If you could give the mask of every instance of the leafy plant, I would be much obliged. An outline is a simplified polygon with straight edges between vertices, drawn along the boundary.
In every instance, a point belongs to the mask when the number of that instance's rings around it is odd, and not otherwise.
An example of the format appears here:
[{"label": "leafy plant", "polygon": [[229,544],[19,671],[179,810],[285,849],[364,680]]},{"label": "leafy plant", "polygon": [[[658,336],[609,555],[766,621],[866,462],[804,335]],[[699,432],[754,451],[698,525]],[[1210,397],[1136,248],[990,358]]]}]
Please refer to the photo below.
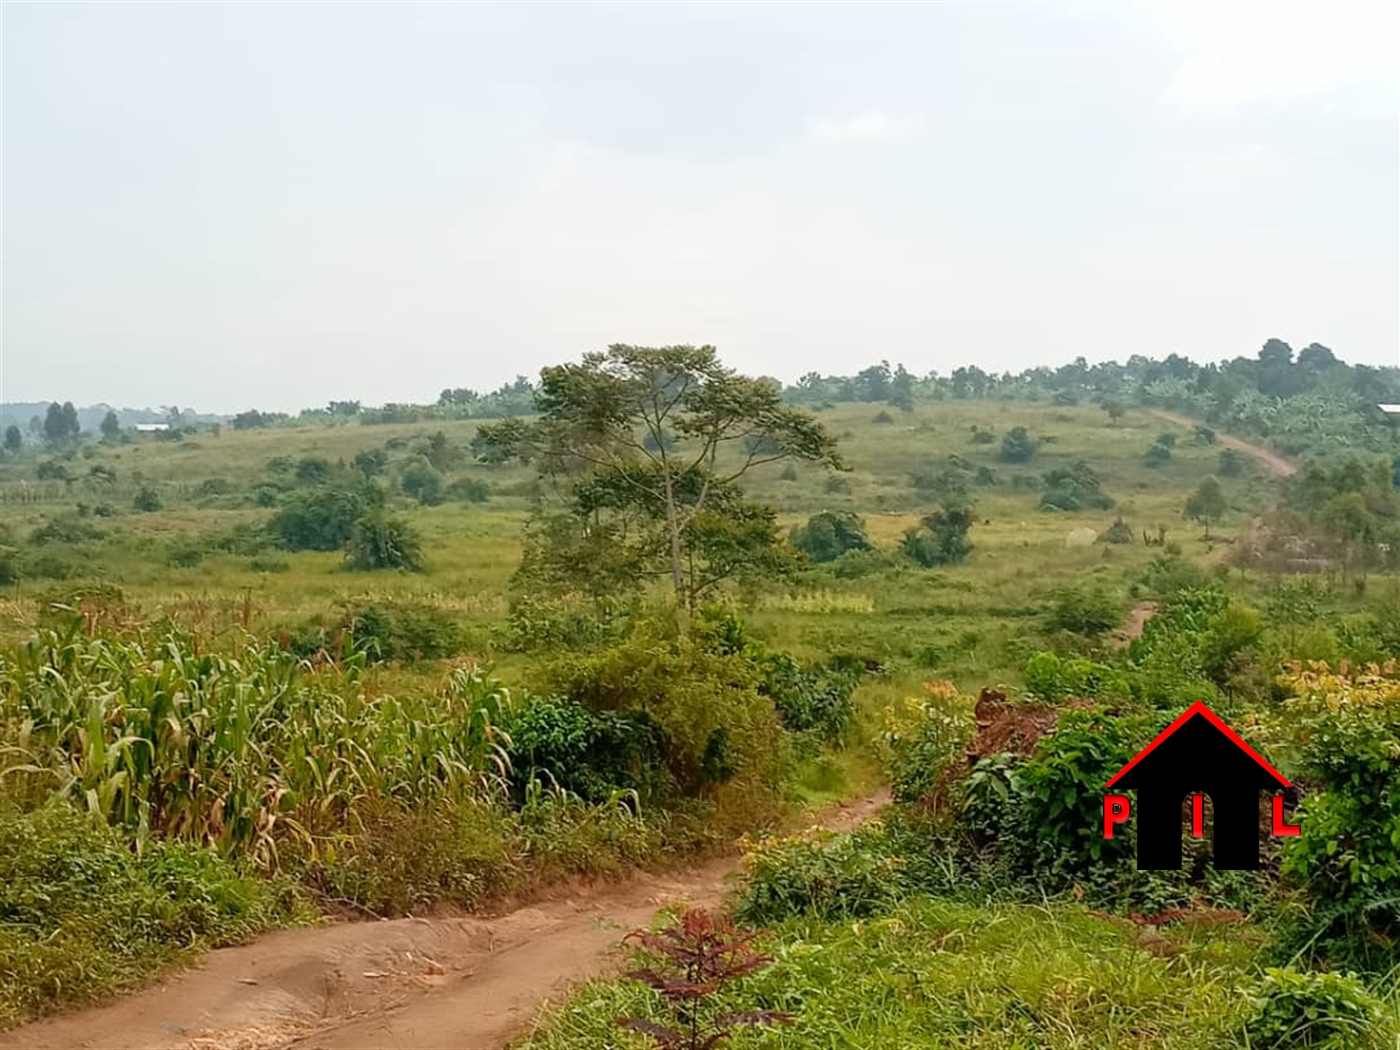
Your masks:
[{"label": "leafy plant", "polygon": [[812,915],[824,920],[867,917],[889,907],[910,889],[904,878],[905,862],[894,849],[886,829],[876,821],[848,834],[816,830],[796,835],[745,839],[745,887],[734,908],[739,921],[751,923],[776,923],[798,915]]},{"label": "leafy plant", "polygon": [[658,931],[636,930],[626,938],[657,957],[657,966],[632,970],[625,976],[645,983],[662,997],[668,1025],[637,1017],[618,1018],[617,1025],[649,1037],[656,1045],[673,1050],[706,1050],[719,1044],[739,1027],[791,1024],[791,1015],[775,1010],[719,1011],[709,1005],[726,984],[748,975],[772,963],[772,957],[758,953],[753,944],[763,933],[737,929],[731,918],[693,909],[685,911],[674,925]]},{"label": "leafy plant", "polygon": [[863,519],[854,512],[826,510],[810,517],[804,526],[795,526],[791,534],[790,541],[794,547],[805,552],[813,562],[821,563],[833,561],[849,551],[863,551],[871,548]]},{"label": "leafy plant", "polygon": [[422,571],[424,567],[421,540],[418,533],[405,521],[379,513],[370,513],[356,521],[346,547],[346,563],[349,568],[362,571],[385,570]]},{"label": "leafy plant", "polygon": [[919,525],[906,531],[901,544],[902,552],[918,565],[927,568],[957,563],[965,559],[972,549],[969,533],[973,520],[972,508],[952,506],[932,512],[924,517]]},{"label": "leafy plant", "polygon": [[1381,1005],[1356,976],[1347,974],[1300,972],[1288,967],[1268,969],[1247,995],[1249,1012],[1244,1029],[1248,1047],[1260,1050],[1380,1050],[1385,1044],[1381,1029]]},{"label": "leafy plant", "polygon": [[270,519],[268,529],[279,545],[288,550],[334,551],[343,548],[353,535],[356,522],[371,511],[383,506],[383,493],[370,482],[352,486],[330,485],[320,486],[298,495]]}]

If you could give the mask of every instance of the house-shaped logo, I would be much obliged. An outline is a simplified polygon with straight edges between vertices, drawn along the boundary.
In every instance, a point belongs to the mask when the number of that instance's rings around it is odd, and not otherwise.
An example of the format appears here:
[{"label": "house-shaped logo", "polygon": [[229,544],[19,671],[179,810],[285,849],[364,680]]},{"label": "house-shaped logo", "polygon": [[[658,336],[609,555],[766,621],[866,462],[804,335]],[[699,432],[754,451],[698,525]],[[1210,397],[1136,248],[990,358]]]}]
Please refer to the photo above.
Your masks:
[{"label": "house-shaped logo", "polygon": [[[1276,793],[1292,785],[1203,703],[1197,702],[1185,711],[1106,783],[1109,790],[1137,789],[1137,865],[1140,870],[1180,868],[1184,800],[1191,798],[1193,835],[1203,836],[1204,797],[1210,797],[1214,814],[1213,858],[1216,869],[1255,869],[1259,867],[1260,790],[1272,792],[1272,830],[1275,835],[1297,835],[1300,829],[1283,823],[1283,796]],[[1104,837],[1112,839],[1114,826],[1130,818],[1130,801],[1122,793],[1110,793],[1104,798]]]}]

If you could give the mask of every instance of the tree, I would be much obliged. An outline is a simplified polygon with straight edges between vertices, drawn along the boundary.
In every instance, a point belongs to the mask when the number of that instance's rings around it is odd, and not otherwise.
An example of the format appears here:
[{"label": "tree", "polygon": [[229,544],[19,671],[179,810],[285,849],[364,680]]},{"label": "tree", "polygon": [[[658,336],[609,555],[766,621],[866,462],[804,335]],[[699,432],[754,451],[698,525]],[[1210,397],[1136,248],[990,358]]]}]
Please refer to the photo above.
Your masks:
[{"label": "tree", "polygon": [[115,411],[109,409],[100,424],[100,432],[104,441],[110,444],[115,443],[121,438],[121,427],[120,422]]},{"label": "tree", "polygon": [[1222,486],[1217,477],[1211,476],[1203,480],[1195,491],[1186,501],[1184,511],[1186,517],[1203,523],[1205,527],[1205,535],[1208,540],[1210,526],[1213,521],[1218,521],[1226,509],[1226,501]]},{"label": "tree", "polygon": [[1017,426],[1008,432],[1003,438],[999,458],[1006,462],[1026,462],[1033,457],[1037,449],[1037,443],[1029,434],[1025,427]]},{"label": "tree", "polygon": [[1102,402],[1101,407],[1109,417],[1110,423],[1116,425],[1125,413],[1124,405],[1119,401],[1115,399],[1109,399]]},{"label": "tree", "polygon": [[858,515],[850,511],[823,511],[810,517],[805,526],[796,526],[792,531],[790,539],[792,546],[806,553],[813,562],[820,563],[833,561],[849,551],[862,551],[871,549],[864,522]]},{"label": "tree", "polygon": [[415,459],[405,467],[400,479],[400,487],[403,493],[423,505],[436,505],[442,502],[442,477],[424,458]]},{"label": "tree", "polygon": [[332,551],[342,548],[351,539],[355,523],[369,512],[379,509],[383,502],[383,493],[373,484],[363,483],[355,486],[324,485],[305,491],[272,517],[268,523],[269,531],[279,545],[288,550]]},{"label": "tree", "polygon": [[61,406],[55,402],[49,405],[43,423],[43,434],[45,441],[52,445],[64,445],[76,440],[80,432],[80,426],[75,409],[71,402],[66,402]]},{"label": "tree", "polygon": [[20,451],[23,444],[23,440],[21,432],[17,425],[11,424],[6,429],[4,437],[3,446],[6,451],[12,453],[16,453]]},{"label": "tree", "polygon": [[539,535],[568,536],[590,550],[604,549],[610,561],[625,560],[640,577],[664,571],[680,604],[693,610],[697,597],[729,576],[774,568],[781,554],[773,512],[745,500],[735,483],[753,468],[773,461],[799,459],[841,468],[834,440],[811,414],[787,405],[771,384],[737,375],[718,361],[714,347],[674,346],[655,348],[615,345],[604,352],[587,354],[581,363],[544,368],[534,400],[540,417],[531,423],[516,419],[481,426],[471,447],[487,463],[529,457],[560,498],[563,512],[574,519],[572,526],[540,530]]},{"label": "tree", "polygon": [[133,499],[133,506],[135,510],[147,513],[159,511],[163,505],[157,490],[148,484],[142,484]]}]

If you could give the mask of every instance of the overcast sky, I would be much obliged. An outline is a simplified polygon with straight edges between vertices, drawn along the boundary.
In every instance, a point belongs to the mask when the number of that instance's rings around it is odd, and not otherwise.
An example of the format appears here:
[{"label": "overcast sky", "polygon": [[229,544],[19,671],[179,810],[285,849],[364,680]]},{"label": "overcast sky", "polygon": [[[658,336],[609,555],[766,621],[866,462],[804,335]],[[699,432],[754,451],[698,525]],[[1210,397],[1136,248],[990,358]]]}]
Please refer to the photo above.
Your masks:
[{"label": "overcast sky", "polygon": [[1253,353],[1267,337],[1323,342],[1351,361],[1396,365],[1400,338],[1400,4],[1274,3],[684,6],[6,3],[3,10],[4,342],[0,399],[293,409],[335,398],[430,401],[444,385],[485,387],[609,343],[713,342],[741,370],[791,379],[808,370],[849,372],[881,357],[920,373],[974,363],[994,370],[1177,351],[1203,360]]}]

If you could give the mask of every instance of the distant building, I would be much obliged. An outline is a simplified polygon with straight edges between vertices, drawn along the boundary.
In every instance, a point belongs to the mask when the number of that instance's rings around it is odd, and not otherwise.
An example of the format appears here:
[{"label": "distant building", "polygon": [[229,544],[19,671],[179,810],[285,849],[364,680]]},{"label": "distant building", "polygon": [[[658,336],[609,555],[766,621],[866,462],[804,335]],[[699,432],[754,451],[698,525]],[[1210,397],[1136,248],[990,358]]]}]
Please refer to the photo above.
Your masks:
[{"label": "distant building", "polygon": [[151,423],[135,423],[134,430],[139,433],[145,433],[162,432],[170,430],[170,424],[163,422]]}]

